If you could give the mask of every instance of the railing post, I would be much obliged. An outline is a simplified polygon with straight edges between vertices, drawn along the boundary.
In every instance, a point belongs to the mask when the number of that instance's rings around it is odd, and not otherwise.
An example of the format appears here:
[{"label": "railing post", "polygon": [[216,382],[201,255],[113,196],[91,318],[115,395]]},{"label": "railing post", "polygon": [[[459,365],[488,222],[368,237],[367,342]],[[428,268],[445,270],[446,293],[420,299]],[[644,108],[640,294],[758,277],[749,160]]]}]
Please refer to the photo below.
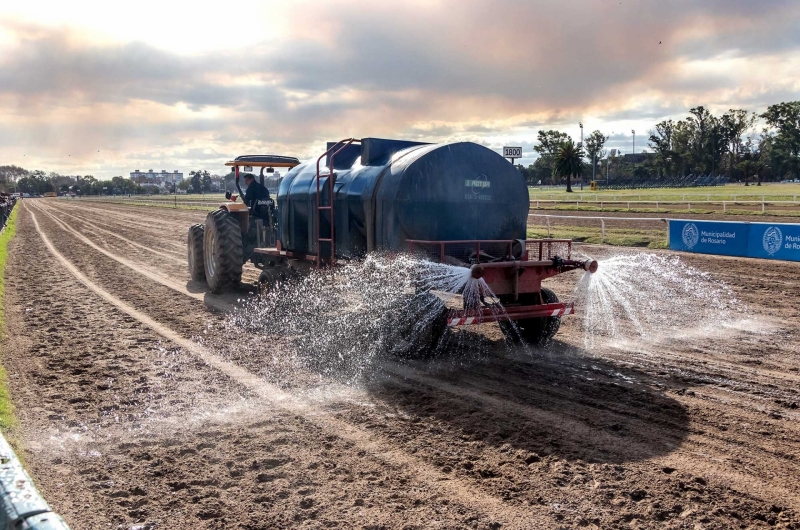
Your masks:
[{"label": "railing post", "polygon": [[601,244],[604,243],[605,237],[605,222],[602,218],[601,220]]},{"label": "railing post", "polygon": [[687,203],[687,211],[690,211],[691,209],[691,203]]},{"label": "railing post", "polygon": [[546,216],[546,221],[548,237],[549,239],[551,236],[550,217]]},{"label": "railing post", "polygon": [[726,202],[724,201],[722,202],[723,206],[723,213],[726,213]]}]

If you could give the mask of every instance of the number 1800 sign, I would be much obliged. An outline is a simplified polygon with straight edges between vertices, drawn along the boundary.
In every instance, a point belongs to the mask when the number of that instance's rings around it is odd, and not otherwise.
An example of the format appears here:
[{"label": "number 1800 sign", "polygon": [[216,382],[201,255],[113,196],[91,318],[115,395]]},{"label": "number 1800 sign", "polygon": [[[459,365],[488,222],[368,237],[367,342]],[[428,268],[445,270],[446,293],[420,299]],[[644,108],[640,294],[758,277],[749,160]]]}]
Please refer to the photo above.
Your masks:
[{"label": "number 1800 sign", "polygon": [[522,147],[503,147],[503,157],[508,158],[522,158]]}]

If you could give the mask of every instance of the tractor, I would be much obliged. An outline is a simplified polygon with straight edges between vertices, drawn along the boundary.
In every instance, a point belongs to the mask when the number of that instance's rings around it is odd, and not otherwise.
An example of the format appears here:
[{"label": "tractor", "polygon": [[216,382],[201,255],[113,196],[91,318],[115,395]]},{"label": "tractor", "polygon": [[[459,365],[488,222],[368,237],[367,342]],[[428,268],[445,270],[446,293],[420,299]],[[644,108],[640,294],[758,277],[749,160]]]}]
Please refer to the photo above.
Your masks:
[{"label": "tractor", "polygon": [[188,237],[188,257],[191,279],[206,282],[213,293],[240,285],[243,264],[249,261],[261,271],[258,284],[264,288],[313,269],[334,267],[341,261],[362,259],[372,252],[408,252],[430,261],[469,268],[472,278],[482,279],[503,305],[503,312],[487,303],[465,303],[463,308],[442,309],[438,327],[452,327],[497,321],[508,337],[536,344],[548,341],[557,332],[561,317],[575,312],[573,304],[560,302],[554,292],[542,286],[542,280],[578,268],[594,273],[599,265],[593,260],[571,260],[571,239],[526,239],[529,198],[526,182],[518,170],[498,153],[472,142],[437,144],[376,138],[348,139],[329,143],[324,154],[302,163],[297,158],[269,155],[241,156],[225,165],[233,167],[237,190],[241,197],[240,168],[249,171],[259,166],[261,179],[277,167],[289,168],[266,212],[256,215],[234,195],[227,194],[230,201],[208,215],[205,225],[192,225]]}]

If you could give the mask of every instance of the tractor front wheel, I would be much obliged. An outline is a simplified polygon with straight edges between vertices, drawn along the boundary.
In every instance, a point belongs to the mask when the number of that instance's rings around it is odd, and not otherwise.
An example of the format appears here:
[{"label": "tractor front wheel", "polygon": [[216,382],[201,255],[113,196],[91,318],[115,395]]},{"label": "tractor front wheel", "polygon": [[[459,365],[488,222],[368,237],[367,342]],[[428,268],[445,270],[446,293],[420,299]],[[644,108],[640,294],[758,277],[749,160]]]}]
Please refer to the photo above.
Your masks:
[{"label": "tractor front wheel", "polygon": [[227,288],[237,288],[241,281],[243,261],[243,250],[242,235],[239,221],[233,215],[222,209],[209,212],[206,220],[203,247],[205,276],[211,292],[218,293]]},{"label": "tractor front wheel", "polygon": [[192,281],[206,281],[205,268],[203,255],[204,239],[204,225],[200,224],[195,224],[189,228],[187,245],[188,247],[188,263],[190,275]]}]

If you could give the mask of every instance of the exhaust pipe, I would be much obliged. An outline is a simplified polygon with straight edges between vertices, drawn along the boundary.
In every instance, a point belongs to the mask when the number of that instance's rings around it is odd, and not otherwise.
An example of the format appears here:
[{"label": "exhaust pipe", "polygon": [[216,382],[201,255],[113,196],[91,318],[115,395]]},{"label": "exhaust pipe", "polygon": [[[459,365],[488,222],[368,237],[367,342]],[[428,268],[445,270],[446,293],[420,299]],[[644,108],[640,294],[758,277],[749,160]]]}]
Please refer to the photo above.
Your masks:
[{"label": "exhaust pipe", "polygon": [[583,269],[591,273],[595,273],[598,269],[599,264],[596,260],[592,259],[587,259],[583,264]]}]

